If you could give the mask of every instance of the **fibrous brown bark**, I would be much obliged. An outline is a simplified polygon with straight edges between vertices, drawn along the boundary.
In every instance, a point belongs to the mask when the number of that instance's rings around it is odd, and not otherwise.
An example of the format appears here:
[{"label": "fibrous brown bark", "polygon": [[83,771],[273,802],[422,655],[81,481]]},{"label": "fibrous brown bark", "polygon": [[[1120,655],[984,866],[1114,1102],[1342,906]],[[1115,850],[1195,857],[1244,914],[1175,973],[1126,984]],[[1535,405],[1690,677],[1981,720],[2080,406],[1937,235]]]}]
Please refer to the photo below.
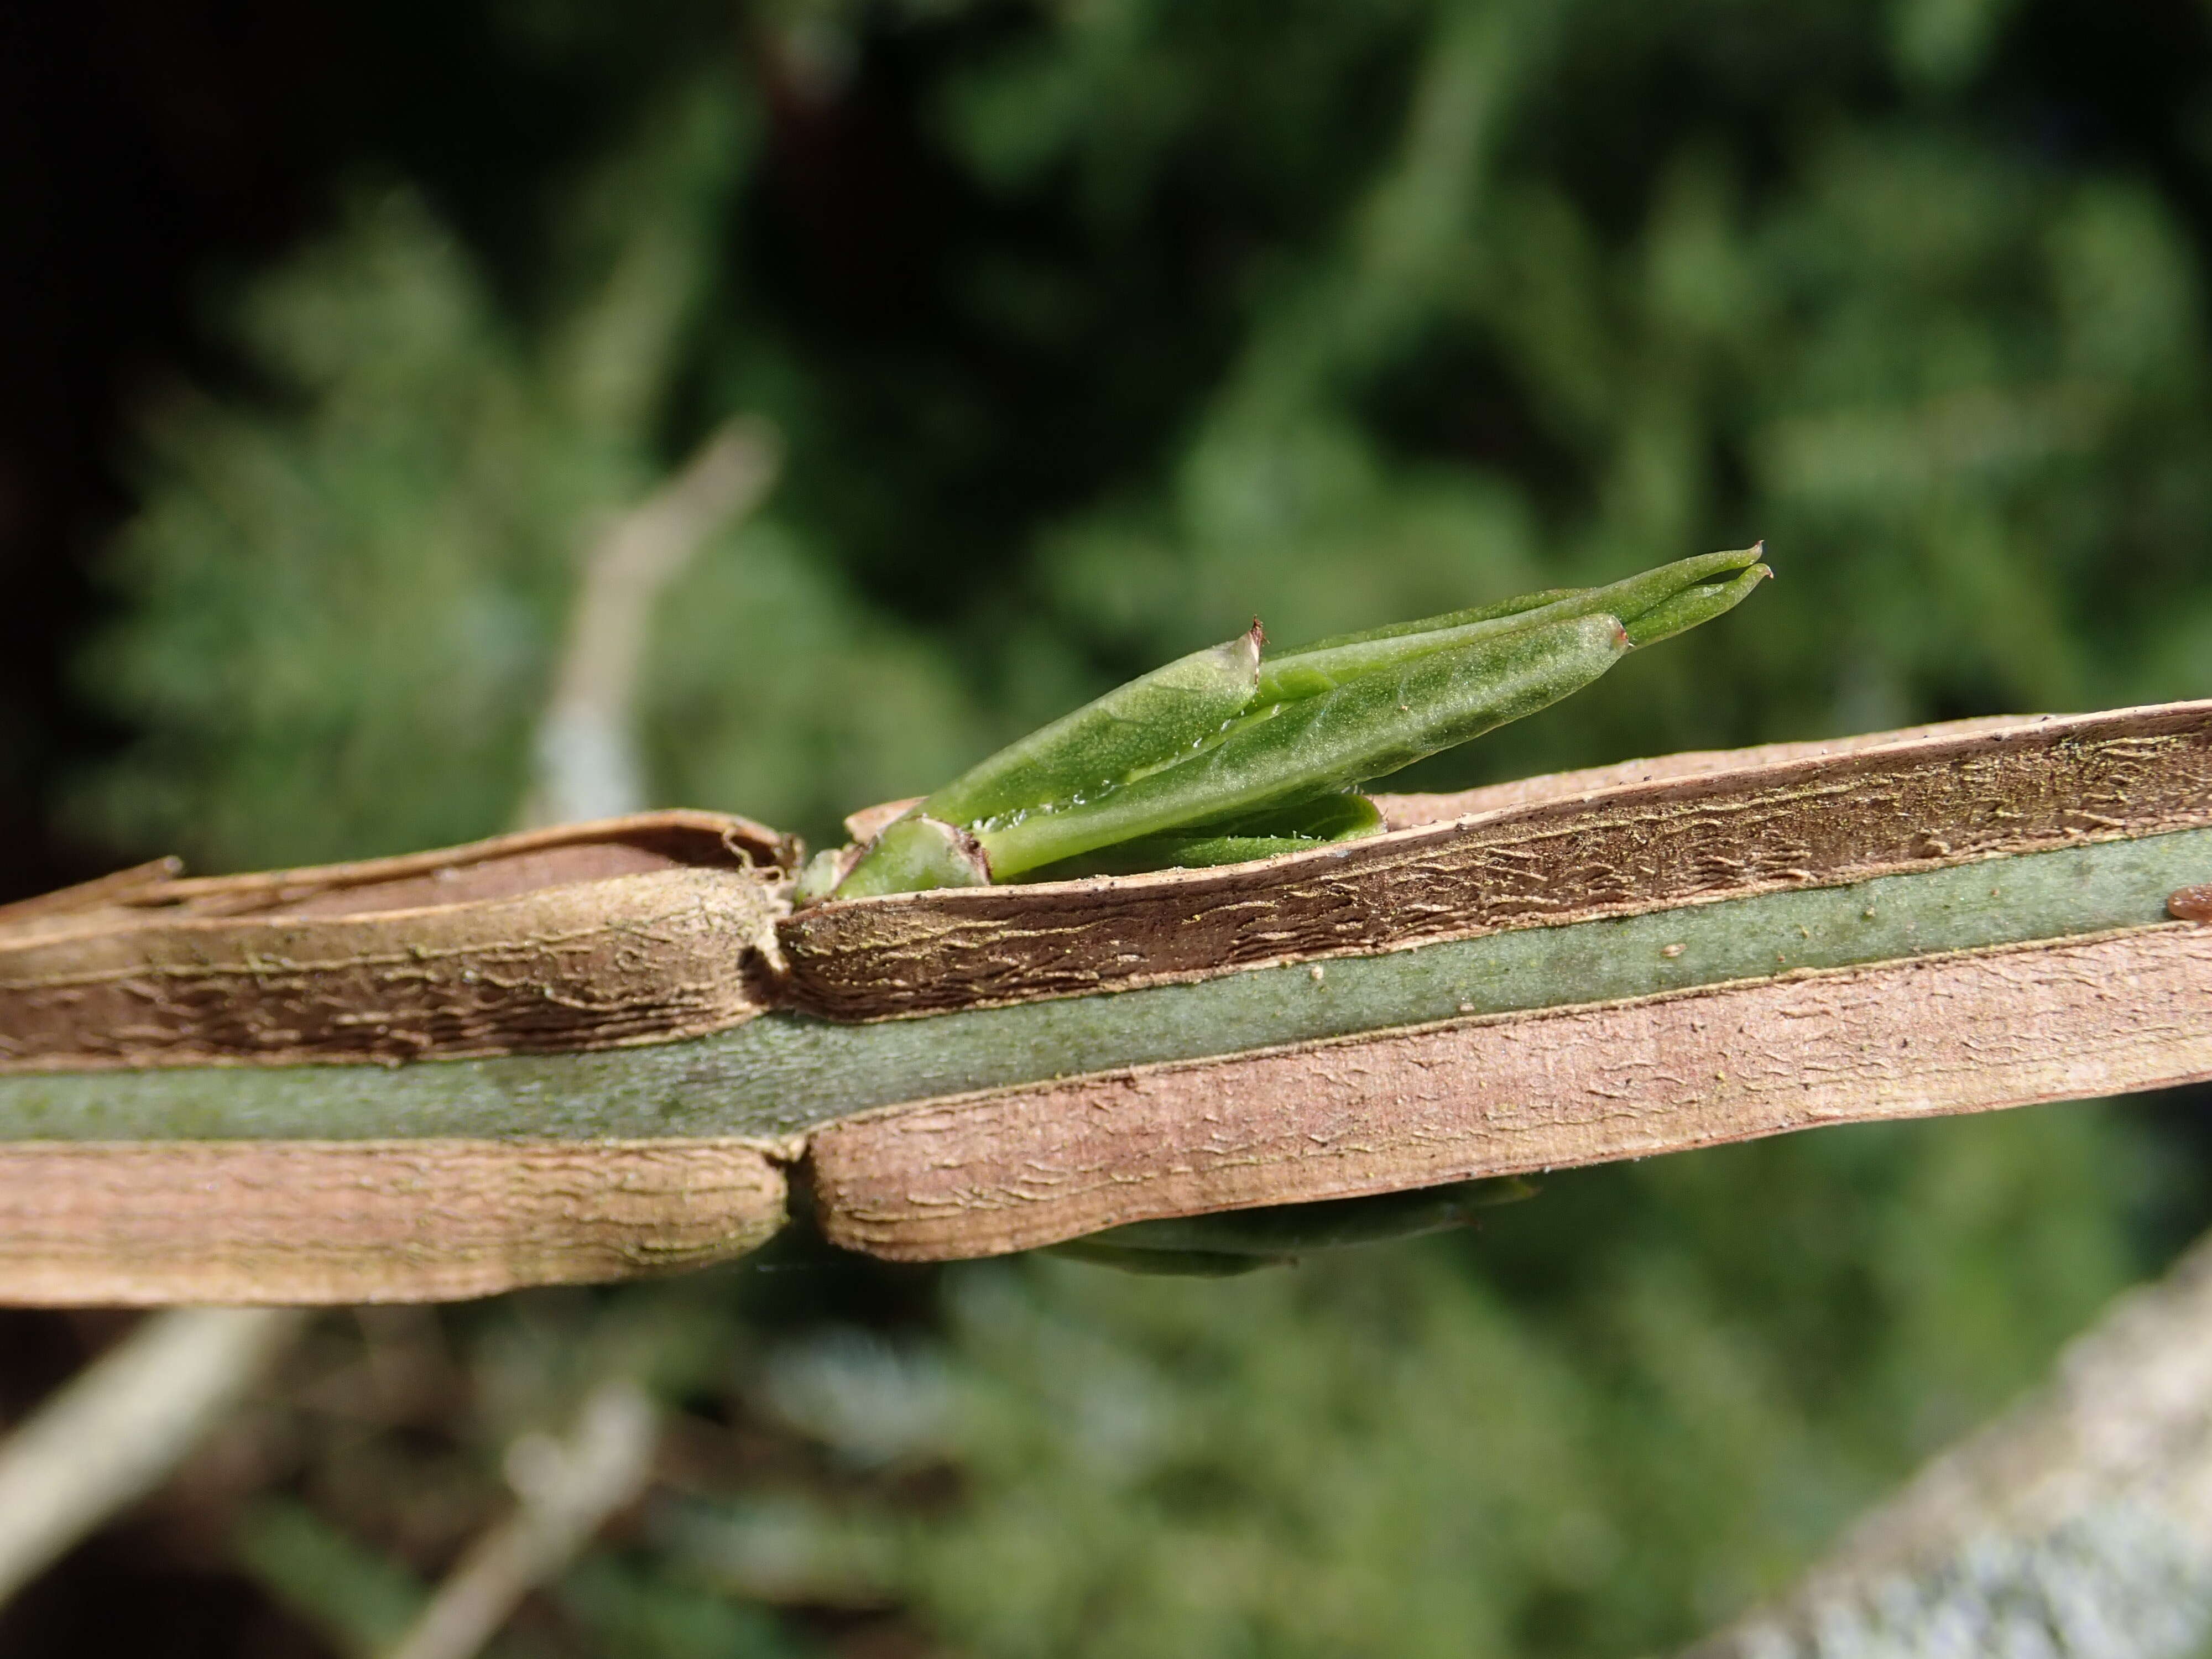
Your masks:
[{"label": "fibrous brown bark", "polygon": [[602,1281],[702,1265],[754,1249],[784,1224],[785,1180],[771,1149],[739,1140],[566,1142],[408,1140],[400,1141],[48,1142],[0,1146],[0,1299],[23,1305],[147,1305],[180,1303],[295,1304],[465,1299],[532,1285]]},{"label": "fibrous brown bark", "polygon": [[665,813],[507,837],[440,854],[239,878],[152,881],[53,896],[0,930],[0,1070],[81,1070],[109,1066],[403,1060],[472,1054],[570,1051],[673,1039],[729,1027],[769,1006],[764,954],[794,843],[742,820],[696,813]]}]

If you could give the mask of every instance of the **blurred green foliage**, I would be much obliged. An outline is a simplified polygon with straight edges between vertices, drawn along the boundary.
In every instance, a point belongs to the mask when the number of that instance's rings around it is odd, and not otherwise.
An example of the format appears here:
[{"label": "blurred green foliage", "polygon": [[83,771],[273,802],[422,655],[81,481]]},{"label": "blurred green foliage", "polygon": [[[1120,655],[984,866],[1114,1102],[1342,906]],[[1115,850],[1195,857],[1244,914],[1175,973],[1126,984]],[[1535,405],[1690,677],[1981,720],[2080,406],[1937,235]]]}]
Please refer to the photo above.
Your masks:
[{"label": "blurred green foliage", "polygon": [[[1876,728],[1926,718],[2212,695],[2212,422],[2197,174],[2047,130],[2027,48],[2068,21],[1994,0],[1758,7],[1731,1],[789,4],[744,18],[501,5],[484,14],[516,61],[636,81],[635,129],[524,210],[427,177],[362,182],[319,244],[246,285],[228,313],[234,383],[169,398],[145,425],[142,510],[108,565],[119,614],[83,673],[137,740],[65,806],[115,841],[230,867],[398,851],[497,831],[512,821],[580,550],[731,412],[775,419],[792,459],[767,509],[708,548],[658,620],[643,733],[659,795],[825,836],[852,806],[916,792],[1118,678],[1263,619],[1290,641],[1766,538],[1780,579],[1757,605],[1407,782],[1436,787],[1679,748]],[[684,1425],[657,1495],[512,1639],[527,1651],[721,1655],[838,1650],[890,1625],[978,1656],[1629,1654],[1688,1637],[1781,1581],[1917,1457],[1995,1407],[2129,1278],[2171,1159],[2113,1110],[2082,1106],[1819,1136],[1561,1176],[1482,1229],[1221,1283],[1161,1283],[1048,1261],[892,1273],[784,1244],[756,1265],[669,1285],[452,1310],[393,1346],[451,1371],[377,1438],[315,1429],[285,1498],[245,1535],[244,1559],[343,1649],[446,1564],[495,1496],[503,1437],[563,1416],[593,1365],[652,1370]]]}]

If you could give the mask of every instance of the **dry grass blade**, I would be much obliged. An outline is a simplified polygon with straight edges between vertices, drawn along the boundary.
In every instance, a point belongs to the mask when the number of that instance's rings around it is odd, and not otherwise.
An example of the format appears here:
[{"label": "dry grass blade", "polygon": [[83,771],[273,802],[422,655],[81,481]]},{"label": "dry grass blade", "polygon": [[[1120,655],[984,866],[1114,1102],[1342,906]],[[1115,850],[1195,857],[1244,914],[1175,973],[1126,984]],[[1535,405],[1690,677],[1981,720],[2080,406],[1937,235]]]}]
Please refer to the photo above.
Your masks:
[{"label": "dry grass blade", "polygon": [[610,1514],[635,1497],[647,1479],[658,1432],[652,1405],[634,1383],[609,1383],[592,1395],[565,1441],[535,1433],[518,1440],[507,1451],[507,1472],[520,1501],[515,1513],[473,1544],[388,1659],[469,1659],[500,1629],[525,1595],[571,1560]]},{"label": "dry grass blade", "polygon": [[0,1445],[0,1604],[112,1515],[155,1489],[254,1383],[270,1362],[289,1343],[303,1316],[292,1310],[204,1308],[172,1311],[147,1320],[64,1388]]},{"label": "dry grass blade", "polygon": [[568,823],[637,811],[647,795],[635,753],[632,706],[654,605],[709,536],[752,511],[772,487],[781,463],[781,440],[773,427],[755,417],[737,417],[719,428],[658,492],[620,516],[587,555],[555,686],[538,736],[538,781],[522,812],[525,826]]}]

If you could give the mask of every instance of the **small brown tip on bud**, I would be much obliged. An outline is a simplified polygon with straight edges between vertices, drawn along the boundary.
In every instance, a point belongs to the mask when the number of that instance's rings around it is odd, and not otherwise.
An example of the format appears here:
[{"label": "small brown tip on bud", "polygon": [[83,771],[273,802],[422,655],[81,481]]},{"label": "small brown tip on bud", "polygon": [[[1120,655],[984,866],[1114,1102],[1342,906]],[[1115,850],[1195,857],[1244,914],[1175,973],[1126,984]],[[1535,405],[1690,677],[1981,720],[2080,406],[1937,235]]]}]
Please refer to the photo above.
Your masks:
[{"label": "small brown tip on bud", "polygon": [[1266,634],[1261,620],[1255,616],[1251,622],[1249,633],[1255,649],[1263,649],[1266,642]]},{"label": "small brown tip on bud", "polygon": [[2212,923],[2212,884],[2186,887],[2175,892],[2168,899],[2166,908],[2169,915],[2175,920]]}]

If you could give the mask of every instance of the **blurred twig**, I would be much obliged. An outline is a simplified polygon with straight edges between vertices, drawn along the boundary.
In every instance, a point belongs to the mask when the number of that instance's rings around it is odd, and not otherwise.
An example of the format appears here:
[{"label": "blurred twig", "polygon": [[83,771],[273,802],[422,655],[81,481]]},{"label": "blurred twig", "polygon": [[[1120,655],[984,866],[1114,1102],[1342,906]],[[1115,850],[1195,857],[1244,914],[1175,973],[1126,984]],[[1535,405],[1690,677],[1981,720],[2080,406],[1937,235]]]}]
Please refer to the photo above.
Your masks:
[{"label": "blurred twig", "polygon": [[2063,1354],[2053,1377],[2038,1394],[1934,1460],[1897,1494],[1863,1518],[1784,1598],[1692,1650],[1694,1659],[1837,1659],[1847,1655],[2027,1652],[2096,1659],[2188,1659],[2212,1639],[2212,1235],[2187,1251],[2163,1281],[2126,1295]]},{"label": "blurred twig", "polygon": [[661,489],[615,520],[586,558],[554,690],[536,739],[537,780],[522,811],[525,828],[621,815],[643,807],[646,793],[635,751],[633,712],[638,672],[655,602],[709,535],[753,510],[771,486],[781,465],[781,442],[774,428],[755,417],[737,417],[725,423]]},{"label": "blurred twig", "polygon": [[306,1316],[290,1310],[191,1308],[149,1317],[46,1402],[0,1447],[0,1603],[115,1512],[153,1490],[222,1418],[294,1335]]},{"label": "blurred twig", "polygon": [[566,1442],[533,1432],[517,1440],[506,1455],[507,1474],[521,1502],[514,1515],[487,1533],[468,1551],[388,1659],[470,1659],[497,1631],[527,1593],[568,1563],[611,1513],[636,1496],[648,1476],[658,1431],[651,1403],[633,1382],[605,1385],[590,1398]]}]

